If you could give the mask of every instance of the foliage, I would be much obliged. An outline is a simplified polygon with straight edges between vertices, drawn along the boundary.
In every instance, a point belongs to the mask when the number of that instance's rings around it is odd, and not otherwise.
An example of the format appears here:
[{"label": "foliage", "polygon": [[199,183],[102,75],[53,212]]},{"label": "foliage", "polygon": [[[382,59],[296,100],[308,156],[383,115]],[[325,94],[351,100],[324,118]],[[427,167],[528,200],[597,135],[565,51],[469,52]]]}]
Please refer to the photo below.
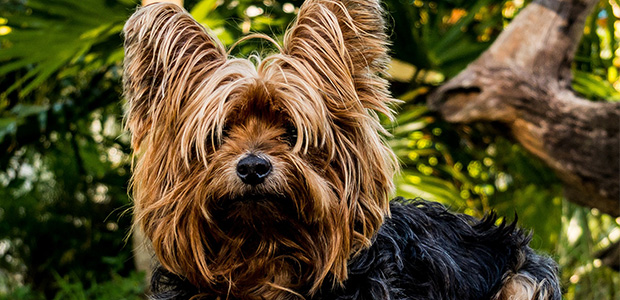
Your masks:
[{"label": "foliage", "polygon": [[57,281],[60,287],[60,291],[55,296],[54,300],[70,299],[73,300],[88,300],[92,299],[105,300],[133,300],[144,299],[145,282],[143,273],[133,272],[126,279],[117,275],[113,275],[111,280],[100,284],[94,283],[87,289],[84,288],[83,284],[79,278],[66,279],[57,277]]},{"label": "foliage", "polygon": [[573,88],[578,92],[588,98],[593,100],[614,101],[620,101],[620,77],[618,71],[620,64],[620,54],[618,51],[618,40],[620,37],[618,31],[614,29],[620,24],[618,19],[620,16],[620,2],[614,0],[609,2],[601,1],[593,13],[587,19],[583,37],[575,56],[573,73],[574,77]]},{"label": "foliage", "polygon": [[[53,298],[55,300],[63,300],[67,299],[74,300],[138,300],[145,299],[144,294],[145,288],[144,274],[137,272],[131,272],[128,277],[122,277],[117,274],[113,274],[111,280],[101,283],[94,282],[90,284],[88,288],[84,286],[84,283],[78,278],[74,276],[67,276],[63,278],[56,274],[54,276],[59,289],[57,293]],[[33,300],[46,299],[42,294],[32,290],[29,286],[22,286],[15,289],[8,299],[5,295],[0,295],[0,300]]]},{"label": "foliage", "polygon": [[128,275],[133,269],[130,247],[126,246],[124,238],[130,225],[130,216],[122,214],[129,204],[126,188],[129,177],[128,137],[122,135],[121,120],[122,110],[119,105],[122,43],[119,33],[130,4],[117,3],[109,5],[99,1],[46,1],[13,2],[12,10],[2,10],[4,23],[10,28],[0,39],[0,68],[3,75],[0,81],[0,137],[0,218],[0,276],[7,285],[3,290],[10,290],[17,284],[29,284],[36,293],[51,299],[60,287],[53,274],[63,277],[69,274],[80,279],[87,288],[94,282],[109,280],[112,274]]},{"label": "foliage", "polygon": [[[139,274],[134,272],[130,245],[125,241],[130,225],[127,190],[131,161],[127,135],[123,132],[120,81],[122,53],[120,32],[124,21],[138,4],[133,0],[0,0],[0,200],[0,299],[138,299],[144,287]],[[560,183],[545,166],[501,134],[503,130],[490,124],[456,126],[443,122],[426,108],[424,101],[430,91],[456,74],[485,50],[528,1],[518,0],[452,0],[432,1],[388,0],[385,4],[390,14],[394,58],[392,92],[403,101],[395,124],[385,124],[392,127],[393,135],[388,141],[402,161],[403,171],[397,179],[398,193],[404,196],[426,198],[442,202],[459,211],[478,216],[492,209],[512,219],[517,211],[520,224],[534,230],[533,246],[552,255],[560,262],[567,291],[566,299],[610,299],[619,295],[620,276],[597,262],[593,255],[620,237],[619,220],[564,202]],[[618,34],[620,4],[603,0],[589,19],[574,64],[574,89],[588,98],[599,101],[620,101]],[[186,8],[228,46],[250,32],[266,33],[279,41],[302,1],[246,0],[186,0]],[[235,46],[233,55],[271,52],[274,46],[262,39],[252,39]]]}]

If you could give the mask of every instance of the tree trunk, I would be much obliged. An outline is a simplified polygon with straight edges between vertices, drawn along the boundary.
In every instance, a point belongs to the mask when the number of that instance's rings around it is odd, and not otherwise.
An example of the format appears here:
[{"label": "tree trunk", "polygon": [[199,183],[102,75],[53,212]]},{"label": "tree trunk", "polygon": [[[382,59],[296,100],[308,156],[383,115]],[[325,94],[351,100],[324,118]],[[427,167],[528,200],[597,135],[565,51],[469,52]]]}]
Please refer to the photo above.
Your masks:
[{"label": "tree trunk", "polygon": [[552,168],[565,185],[567,200],[586,206],[596,208],[605,213],[615,216],[620,216],[620,135],[620,103],[602,102],[593,102],[578,96],[571,90],[571,64],[582,34],[586,18],[599,0],[543,0],[533,2],[523,9],[487,51],[457,76],[442,86],[429,97],[428,104],[430,108],[440,113],[445,120],[456,123],[489,122],[501,122],[511,129],[509,135]]},{"label": "tree trunk", "polygon": [[131,239],[132,237],[132,246],[134,257],[134,263],[137,271],[144,272],[145,276],[145,282],[149,283],[151,278],[153,269],[156,265],[156,261],[154,257],[154,253],[150,244],[150,242],[146,237],[141,229],[137,225],[132,232]]}]

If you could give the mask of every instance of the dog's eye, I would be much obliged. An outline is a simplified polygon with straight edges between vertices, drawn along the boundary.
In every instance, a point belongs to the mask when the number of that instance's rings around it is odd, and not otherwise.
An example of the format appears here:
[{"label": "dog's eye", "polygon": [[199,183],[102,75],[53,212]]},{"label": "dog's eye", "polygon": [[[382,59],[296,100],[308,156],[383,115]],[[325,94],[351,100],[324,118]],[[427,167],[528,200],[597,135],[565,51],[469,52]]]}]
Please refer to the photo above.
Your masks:
[{"label": "dog's eye", "polygon": [[298,135],[296,127],[291,123],[289,123],[285,125],[285,129],[286,131],[284,135],[283,136],[284,140],[292,146],[293,145],[296,143]]}]

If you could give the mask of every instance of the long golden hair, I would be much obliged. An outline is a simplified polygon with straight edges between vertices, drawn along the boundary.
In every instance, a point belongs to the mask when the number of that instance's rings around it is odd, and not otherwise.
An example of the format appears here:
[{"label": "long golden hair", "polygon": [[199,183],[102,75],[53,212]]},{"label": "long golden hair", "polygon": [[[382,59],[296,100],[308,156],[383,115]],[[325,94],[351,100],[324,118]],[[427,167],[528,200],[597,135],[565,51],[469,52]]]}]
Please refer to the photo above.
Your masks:
[{"label": "long golden hair", "polygon": [[[328,276],[338,284],[347,279],[347,263],[351,256],[370,245],[372,238],[389,212],[388,201],[393,188],[392,177],[397,168],[395,156],[380,137],[387,133],[379,123],[378,114],[392,116],[391,105],[394,101],[389,94],[387,81],[381,77],[388,63],[387,42],[382,8],[377,0],[308,0],[302,6],[295,22],[287,32],[281,51],[256,62],[227,57],[226,49],[182,8],[169,4],[155,4],[139,9],[125,24],[124,90],[127,101],[126,125],[132,134],[132,143],[137,159],[132,180],[136,226],[140,226],[150,240],[159,261],[164,268],[189,280],[206,296],[220,295],[248,299],[287,299],[315,293]],[[234,172],[235,164],[249,151],[269,158],[275,170],[265,183],[252,189],[239,181]],[[250,193],[277,195],[280,202],[261,203],[256,210],[226,209],[229,200]],[[297,130],[291,142],[283,138],[291,126]],[[269,222],[289,225],[291,229],[275,230]]]}]

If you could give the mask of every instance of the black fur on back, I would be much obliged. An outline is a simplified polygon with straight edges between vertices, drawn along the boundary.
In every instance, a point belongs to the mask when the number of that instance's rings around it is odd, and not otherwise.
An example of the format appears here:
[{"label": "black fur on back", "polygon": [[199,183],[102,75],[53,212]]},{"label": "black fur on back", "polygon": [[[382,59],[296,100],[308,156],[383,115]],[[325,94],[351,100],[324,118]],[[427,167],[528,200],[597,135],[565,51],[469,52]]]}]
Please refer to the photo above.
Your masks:
[{"label": "black fur on back", "polygon": [[[387,218],[374,240],[372,246],[353,257],[349,264],[349,276],[342,286],[334,286],[330,278],[326,279],[324,285],[316,295],[306,299],[337,300],[353,299],[366,300],[419,300],[423,299],[444,300],[492,300],[501,288],[504,280],[509,274],[523,273],[546,285],[547,299],[560,300],[561,294],[557,278],[557,267],[551,259],[535,254],[528,246],[531,236],[516,228],[516,220],[509,224],[504,221],[497,224],[497,216],[493,212],[481,220],[465,215],[449,213],[441,204],[419,200],[408,200],[397,198],[391,202],[391,217]],[[199,293],[198,289],[182,278],[160,268],[154,272],[152,280],[152,299],[187,299]]]}]

